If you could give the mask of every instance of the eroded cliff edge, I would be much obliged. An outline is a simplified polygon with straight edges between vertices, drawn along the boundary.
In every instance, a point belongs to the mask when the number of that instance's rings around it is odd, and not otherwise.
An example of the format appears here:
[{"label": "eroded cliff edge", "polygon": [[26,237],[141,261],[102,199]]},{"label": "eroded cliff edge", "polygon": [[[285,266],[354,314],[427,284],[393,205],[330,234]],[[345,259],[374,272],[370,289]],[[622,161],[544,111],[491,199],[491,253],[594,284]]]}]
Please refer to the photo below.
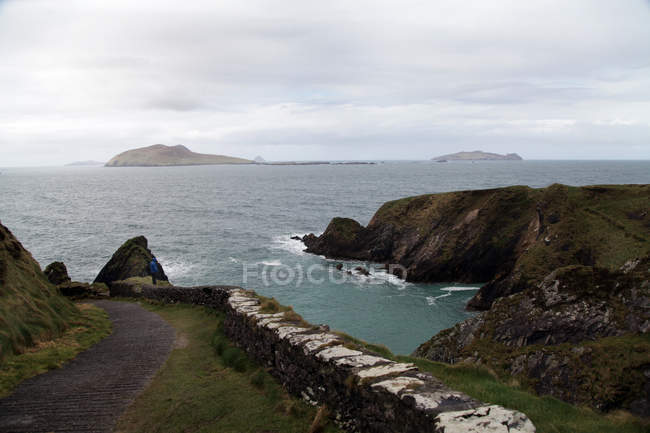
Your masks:
[{"label": "eroded cliff edge", "polygon": [[546,188],[536,189],[523,186],[425,195],[387,202],[376,213],[366,228],[348,218],[334,218],[321,236],[308,235],[303,238],[307,251],[332,258],[353,259],[399,264],[406,269],[405,279],[415,282],[442,282],[447,281],[485,283],[468,305],[469,309],[488,310],[496,298],[514,294],[536,285],[555,269],[570,265],[597,266],[612,270],[621,267],[627,260],[650,253],[650,185],[629,185],[573,187],[555,184]]}]

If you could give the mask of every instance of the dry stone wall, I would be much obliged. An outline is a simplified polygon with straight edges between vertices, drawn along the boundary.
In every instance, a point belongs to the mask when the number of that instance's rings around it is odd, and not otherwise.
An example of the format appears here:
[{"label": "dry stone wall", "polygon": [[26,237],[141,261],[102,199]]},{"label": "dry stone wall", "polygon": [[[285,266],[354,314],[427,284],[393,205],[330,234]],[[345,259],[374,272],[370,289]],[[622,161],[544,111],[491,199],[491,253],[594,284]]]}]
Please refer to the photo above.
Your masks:
[{"label": "dry stone wall", "polygon": [[299,396],[314,405],[327,405],[335,414],[337,421],[348,431],[373,432],[496,433],[531,433],[536,431],[532,423],[524,414],[494,405],[486,405],[462,393],[450,389],[432,375],[420,371],[412,364],[395,362],[366,351],[347,348],[340,336],[331,332],[327,326],[317,327],[287,319],[284,313],[262,313],[259,298],[252,292],[229,286],[206,286],[189,288],[144,286],[140,289],[128,283],[114,283],[111,287],[111,296],[143,297],[167,303],[188,303],[208,306],[225,312],[224,330],[227,336],[280,380],[292,394]]}]

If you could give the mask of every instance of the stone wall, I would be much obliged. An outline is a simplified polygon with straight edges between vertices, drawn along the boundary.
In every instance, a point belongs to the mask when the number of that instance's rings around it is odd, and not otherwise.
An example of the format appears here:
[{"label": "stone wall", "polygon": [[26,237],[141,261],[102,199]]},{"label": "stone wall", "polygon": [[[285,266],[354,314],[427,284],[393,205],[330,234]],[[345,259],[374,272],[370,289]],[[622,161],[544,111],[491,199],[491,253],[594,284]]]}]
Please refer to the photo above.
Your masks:
[{"label": "stone wall", "polygon": [[168,303],[188,303],[208,306],[226,312],[224,331],[229,338],[282,382],[291,393],[315,405],[327,405],[334,413],[338,422],[349,431],[372,432],[433,432],[437,433],[520,432],[535,432],[535,427],[524,414],[497,406],[483,404],[462,393],[450,389],[430,374],[421,372],[412,364],[394,362],[367,351],[347,348],[340,336],[330,332],[327,326],[318,327],[290,320],[282,313],[261,313],[260,301],[253,292],[230,286],[207,286],[188,288],[143,286],[139,288],[128,283],[114,283],[111,287],[111,296],[143,297]]}]

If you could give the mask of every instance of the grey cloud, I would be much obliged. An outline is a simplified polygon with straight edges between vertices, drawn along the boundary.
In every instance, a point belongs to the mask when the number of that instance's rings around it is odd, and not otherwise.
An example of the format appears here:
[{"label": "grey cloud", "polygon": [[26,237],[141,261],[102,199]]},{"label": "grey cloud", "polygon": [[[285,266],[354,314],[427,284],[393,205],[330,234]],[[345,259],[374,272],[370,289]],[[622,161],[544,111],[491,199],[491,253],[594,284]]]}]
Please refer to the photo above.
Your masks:
[{"label": "grey cloud", "polygon": [[[88,152],[80,159],[105,159],[129,146],[163,142],[186,142],[205,152],[232,153],[253,158],[260,148],[275,147],[284,158],[305,159],[326,155],[330,147],[350,155],[364,154],[370,147],[378,157],[393,155],[396,143],[412,157],[427,157],[455,147],[516,150],[546,158],[566,157],[566,145],[584,154],[607,137],[611,152],[599,148],[600,157],[618,157],[621,147],[636,157],[650,158],[650,34],[648,1],[613,2],[608,0],[542,1],[380,1],[334,2],[299,1],[147,2],[84,0],[12,0],[0,2],[0,90],[0,165],[33,163],[35,153],[48,161],[78,158],[75,148]],[[565,144],[539,151],[541,142]]]}]

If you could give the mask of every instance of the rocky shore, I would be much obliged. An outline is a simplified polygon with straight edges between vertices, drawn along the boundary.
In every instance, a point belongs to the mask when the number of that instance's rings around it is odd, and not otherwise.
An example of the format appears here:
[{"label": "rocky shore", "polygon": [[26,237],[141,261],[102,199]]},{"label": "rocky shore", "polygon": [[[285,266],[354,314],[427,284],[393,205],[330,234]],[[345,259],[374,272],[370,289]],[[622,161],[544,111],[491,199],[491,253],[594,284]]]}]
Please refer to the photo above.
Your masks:
[{"label": "rocky shore", "polygon": [[391,264],[394,273],[413,282],[460,282],[485,283],[468,304],[468,308],[482,313],[436,335],[417,349],[414,355],[436,361],[452,363],[465,362],[487,366],[505,380],[515,380],[537,393],[551,395],[572,403],[583,404],[605,411],[623,408],[642,416],[650,415],[650,185],[636,185],[571,187],[557,184],[539,190],[520,186],[487,190],[425,195],[388,202],[380,208],[366,227],[349,218],[333,218],[322,236],[308,235],[303,238],[307,251],[331,258],[373,261]]}]

